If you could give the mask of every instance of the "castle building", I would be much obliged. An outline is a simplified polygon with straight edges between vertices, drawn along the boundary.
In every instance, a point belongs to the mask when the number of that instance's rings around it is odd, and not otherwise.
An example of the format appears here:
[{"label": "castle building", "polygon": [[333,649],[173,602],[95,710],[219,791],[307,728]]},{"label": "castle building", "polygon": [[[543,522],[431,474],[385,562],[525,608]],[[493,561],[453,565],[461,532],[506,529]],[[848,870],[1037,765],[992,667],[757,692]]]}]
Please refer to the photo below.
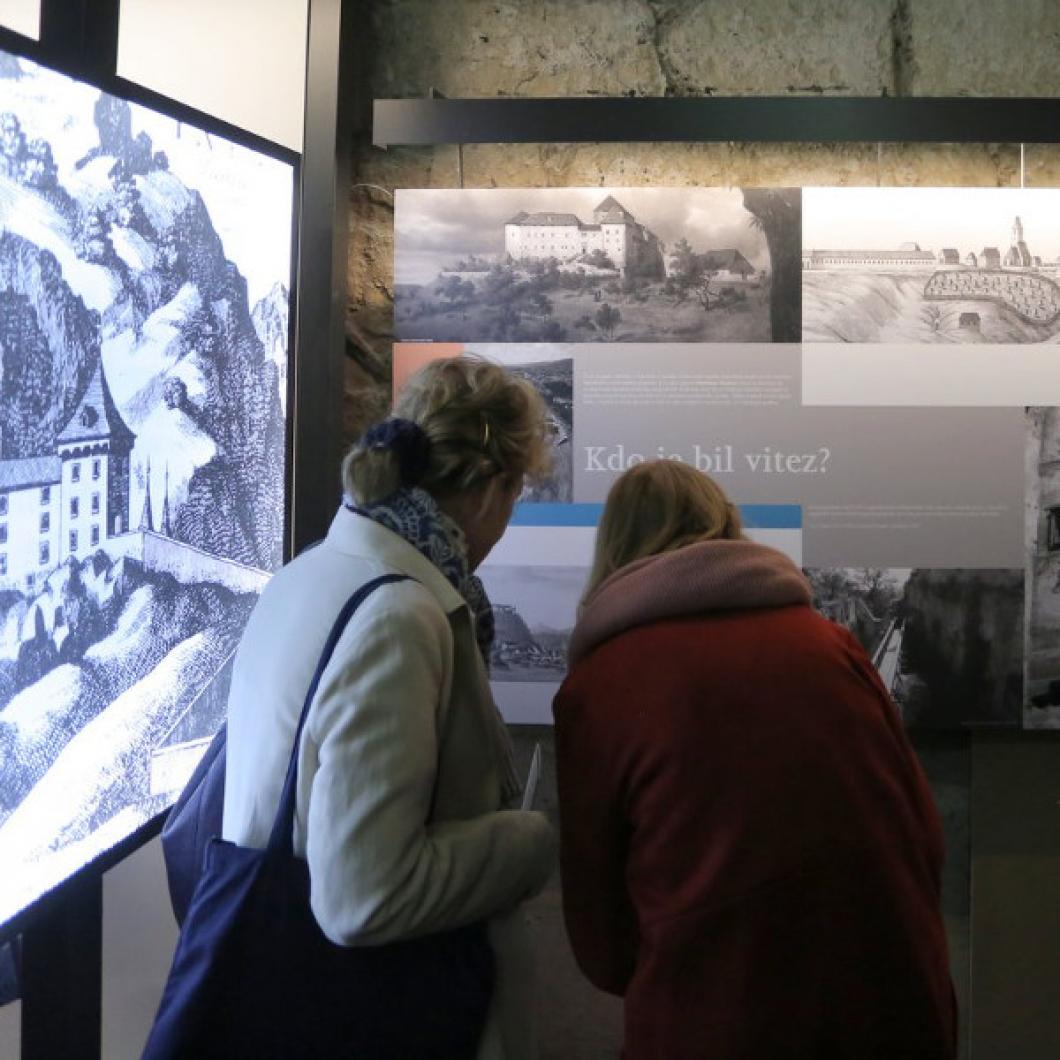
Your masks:
[{"label": "castle building", "polygon": [[100,363],[56,441],[55,454],[0,461],[0,588],[31,590],[68,557],[85,558],[107,538],[129,530],[130,456],[135,437],[117,411]]},{"label": "castle building", "polygon": [[997,247],[985,247],[981,252],[979,256],[979,267],[985,269],[1001,269],[1001,255]]},{"label": "castle building", "polygon": [[618,270],[625,274],[629,269],[645,275],[662,275],[662,256],[659,240],[610,194],[594,209],[592,223],[583,223],[574,213],[520,211],[505,224],[505,252],[513,260],[542,260],[554,258],[561,262],[575,260],[599,250],[606,255]]},{"label": "castle building", "polygon": [[[936,265],[958,269],[962,264],[959,249],[950,247],[941,249],[937,254],[922,250],[916,242],[906,242],[896,250],[803,250],[802,269],[833,270],[847,268],[883,270],[932,268]],[[964,267],[992,270],[1042,268],[1041,258],[1031,254],[1026,243],[1021,218],[1016,216],[1011,231],[1011,244],[1003,257],[997,247],[985,247],[978,255],[970,250],[963,260]]]},{"label": "castle building", "polygon": [[[739,250],[734,248],[709,250],[698,256],[703,266],[717,281],[746,281],[754,276],[755,268]],[[672,253],[667,261],[667,275],[673,275],[678,255]]]},{"label": "castle building", "polygon": [[915,241],[901,244],[897,250],[857,249],[845,250],[823,249],[812,249],[802,254],[802,267],[807,270],[870,269],[884,271],[896,269],[933,269],[936,264],[936,255],[930,251],[923,251]]},{"label": "castle building", "polygon": [[1013,224],[1011,244],[1003,259],[1003,265],[1007,268],[1031,268],[1034,262],[1024,239],[1023,228],[1020,217],[1016,216]]}]

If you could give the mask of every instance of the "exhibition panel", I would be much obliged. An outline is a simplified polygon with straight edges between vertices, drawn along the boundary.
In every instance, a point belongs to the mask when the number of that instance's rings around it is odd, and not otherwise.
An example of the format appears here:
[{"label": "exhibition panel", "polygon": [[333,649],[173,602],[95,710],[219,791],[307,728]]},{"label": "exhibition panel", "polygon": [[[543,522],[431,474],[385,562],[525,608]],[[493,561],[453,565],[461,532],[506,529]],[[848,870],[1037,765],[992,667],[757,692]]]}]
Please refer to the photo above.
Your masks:
[{"label": "exhibition panel", "polygon": [[245,619],[262,587],[284,558],[289,324],[295,179],[293,164],[4,52],[0,54],[0,246],[3,405],[0,411],[0,813],[0,926],[170,805],[224,716],[230,662]]},{"label": "exhibition panel", "polygon": [[1060,542],[1054,463],[1059,440],[1052,403],[1060,401],[1060,376],[1052,356],[1060,329],[1060,230],[1055,223],[1059,192],[1044,189],[822,188],[602,188],[399,190],[395,223],[395,384],[431,358],[473,352],[507,365],[533,382],[548,404],[555,444],[551,477],[526,489],[512,527],[482,571],[499,616],[492,672],[499,705],[509,722],[544,723],[566,667],[566,643],[588,571],[594,526],[610,485],[623,470],[646,459],[675,458],[714,476],[744,511],[750,536],[764,536],[805,566],[818,608],[861,639],[911,728],[1060,727],[1060,668],[1051,646],[1060,618],[1053,601]]}]

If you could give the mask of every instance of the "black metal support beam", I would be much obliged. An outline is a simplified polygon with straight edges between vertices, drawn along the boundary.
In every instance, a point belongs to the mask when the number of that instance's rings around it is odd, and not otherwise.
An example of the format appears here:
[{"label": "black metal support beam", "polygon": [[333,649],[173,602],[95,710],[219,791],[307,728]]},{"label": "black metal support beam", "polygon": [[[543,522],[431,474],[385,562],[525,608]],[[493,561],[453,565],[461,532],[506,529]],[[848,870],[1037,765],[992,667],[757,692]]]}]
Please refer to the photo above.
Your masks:
[{"label": "black metal support beam", "polygon": [[21,960],[22,1009],[21,1018],[21,1060],[98,1060],[101,1048],[102,952],[102,877],[99,873],[83,874],[40,903],[23,937]]},{"label": "black metal support beam", "polygon": [[56,66],[75,76],[82,76],[94,81],[115,76],[117,62],[120,0],[41,0],[40,51],[43,61]]},{"label": "black metal support beam", "polygon": [[375,100],[372,141],[378,146],[452,143],[685,142],[967,142],[1060,143],[1060,98],[863,98],[859,97],[591,98],[540,98]]},{"label": "black metal support beam", "polygon": [[301,172],[299,247],[294,317],[296,360],[293,411],[293,444],[292,541],[295,554],[324,535],[340,499],[339,466],[341,455],[341,406],[344,383],[344,322],[346,307],[347,203],[352,147],[352,120],[355,4],[350,0],[310,0],[303,161]]}]

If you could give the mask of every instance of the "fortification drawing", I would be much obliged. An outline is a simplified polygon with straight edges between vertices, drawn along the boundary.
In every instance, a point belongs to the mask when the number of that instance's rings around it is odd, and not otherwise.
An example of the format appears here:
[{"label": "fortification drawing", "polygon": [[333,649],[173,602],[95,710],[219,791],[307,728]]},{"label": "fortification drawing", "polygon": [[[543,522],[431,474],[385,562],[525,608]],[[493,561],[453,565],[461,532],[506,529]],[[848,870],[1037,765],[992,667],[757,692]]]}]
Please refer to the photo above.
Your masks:
[{"label": "fortification drawing", "polygon": [[[1052,189],[807,189],[805,196],[802,262],[804,341],[818,342],[1015,343],[1056,342],[1060,336],[1060,228],[1054,220],[1060,200]],[[892,242],[895,231],[917,236],[898,245]]]}]

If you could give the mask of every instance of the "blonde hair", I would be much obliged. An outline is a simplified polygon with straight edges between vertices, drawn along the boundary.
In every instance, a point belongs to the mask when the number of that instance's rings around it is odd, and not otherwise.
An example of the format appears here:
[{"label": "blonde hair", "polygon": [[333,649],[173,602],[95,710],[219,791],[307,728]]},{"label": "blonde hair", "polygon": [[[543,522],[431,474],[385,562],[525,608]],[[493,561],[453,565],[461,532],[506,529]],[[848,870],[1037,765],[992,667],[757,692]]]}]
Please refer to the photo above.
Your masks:
[{"label": "blonde hair", "polygon": [[671,551],[699,541],[717,539],[739,539],[743,537],[739,512],[713,480],[690,466],[674,460],[655,460],[634,466],[619,477],[610,489],[595,541],[594,560],[585,593],[585,599],[614,572],[640,558]]},{"label": "blonde hair", "polygon": [[[512,482],[525,476],[540,480],[551,468],[551,452],[545,402],[531,383],[496,364],[474,355],[436,360],[411,376],[397,396],[392,415],[415,422],[425,433],[430,444],[426,470],[416,484],[437,497],[455,494],[500,478]],[[359,441],[349,450],[342,464],[342,483],[347,494],[358,503],[369,504],[389,496],[402,485],[399,458],[392,449],[365,448]]]}]

